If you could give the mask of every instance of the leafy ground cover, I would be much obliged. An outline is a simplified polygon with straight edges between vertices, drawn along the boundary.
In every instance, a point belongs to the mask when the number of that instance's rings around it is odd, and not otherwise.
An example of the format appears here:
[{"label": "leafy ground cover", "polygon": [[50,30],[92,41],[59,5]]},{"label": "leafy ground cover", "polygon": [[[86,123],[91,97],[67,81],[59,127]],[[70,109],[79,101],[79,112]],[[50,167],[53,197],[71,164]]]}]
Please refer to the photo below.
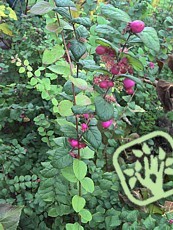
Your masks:
[{"label": "leafy ground cover", "polygon": [[[158,97],[156,87],[158,80],[172,81],[172,30],[173,22],[171,1],[109,1],[90,1],[50,0],[52,1],[0,2],[0,45],[1,49],[0,60],[0,176],[0,229],[37,229],[41,230],[56,229],[79,230],[86,229],[156,229],[172,229],[172,196],[142,207],[132,204],[122,190],[119,178],[113,165],[112,157],[118,147],[143,135],[155,130],[163,130],[172,135],[172,126],[171,122],[173,118],[171,109],[165,110]],[[124,153],[120,160],[121,167],[125,170],[134,165],[132,151]],[[144,200],[151,195],[149,190],[137,183],[137,188],[131,190],[139,200]],[[167,175],[164,179],[165,185],[168,189],[172,187],[172,175]],[[163,142],[165,151],[170,151],[168,144]],[[149,143],[150,147],[154,150],[153,143]],[[156,140],[156,146],[161,140]]]}]

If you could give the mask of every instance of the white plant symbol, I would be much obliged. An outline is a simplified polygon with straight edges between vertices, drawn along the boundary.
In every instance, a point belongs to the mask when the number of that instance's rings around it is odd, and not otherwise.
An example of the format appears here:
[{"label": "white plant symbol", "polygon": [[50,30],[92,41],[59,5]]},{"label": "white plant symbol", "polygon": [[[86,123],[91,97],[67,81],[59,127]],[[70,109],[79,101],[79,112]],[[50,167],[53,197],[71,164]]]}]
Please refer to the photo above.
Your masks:
[{"label": "white plant symbol", "polygon": [[134,149],[132,151],[136,158],[140,158],[143,157],[143,166],[142,163],[138,160],[136,161],[133,168],[126,169],[123,171],[126,175],[130,177],[128,183],[132,190],[135,186],[137,181],[139,181],[142,186],[147,188],[151,190],[153,196],[164,193],[163,186],[163,178],[164,174],[173,175],[173,168],[169,167],[173,164],[173,157],[166,157],[166,154],[164,150],[160,147],[159,146],[159,151],[157,155],[155,156],[151,154],[151,151],[149,147],[145,142],[142,146],[142,150],[138,150]]}]

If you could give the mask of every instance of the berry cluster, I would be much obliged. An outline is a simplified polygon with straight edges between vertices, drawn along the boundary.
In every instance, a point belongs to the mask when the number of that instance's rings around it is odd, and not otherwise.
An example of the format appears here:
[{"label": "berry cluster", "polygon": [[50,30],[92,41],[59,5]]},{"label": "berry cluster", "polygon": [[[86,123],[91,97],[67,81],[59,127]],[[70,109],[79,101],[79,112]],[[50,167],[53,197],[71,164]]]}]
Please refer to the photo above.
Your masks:
[{"label": "berry cluster", "polygon": [[69,138],[68,141],[71,146],[71,147],[79,149],[87,147],[86,146],[86,144],[75,139],[73,139]]},{"label": "berry cluster", "polygon": [[128,60],[125,56],[124,58],[123,58],[117,63],[115,63],[111,69],[111,72],[113,75],[124,74],[128,72],[129,74],[133,74],[133,68],[129,65]]},{"label": "berry cluster", "polygon": [[[78,151],[76,150],[84,148],[87,146],[86,143],[85,143],[81,140],[81,136],[78,138],[80,139],[68,138],[68,142],[72,149],[71,150],[69,153],[71,157],[75,158],[79,158]],[[94,115],[88,114],[81,114],[83,115],[79,115],[79,117],[84,118],[86,122],[87,123],[81,123],[81,130],[82,132],[86,132],[89,129],[88,124],[90,120],[93,116]],[[101,122],[101,126],[105,129],[110,127],[112,125],[113,121],[112,119],[107,121]]]},{"label": "berry cluster", "polygon": [[[114,75],[118,75],[127,73],[132,74],[133,74],[133,69],[129,64],[128,59],[125,57],[121,59],[121,60],[117,62],[115,56],[115,51],[110,48],[109,48],[102,46],[98,46],[96,49],[96,53],[101,56],[101,60],[105,63],[106,68]],[[103,88],[106,88],[106,85],[104,81],[103,86]]]},{"label": "berry cluster", "polygon": [[110,80],[109,76],[105,75],[100,75],[96,77],[94,77],[93,82],[94,84],[99,86],[99,87],[103,89],[107,89],[112,87],[114,86],[114,82],[111,80]]},{"label": "berry cluster", "polygon": [[[129,74],[133,74],[133,70],[132,66],[129,65],[128,58],[124,57],[118,62],[116,61],[115,56],[112,50],[109,48],[102,46],[98,46],[96,49],[96,53],[102,56],[102,61],[104,61],[106,65],[106,66],[110,72],[114,75],[119,75],[129,73]],[[94,77],[93,83],[103,89],[108,89],[114,86],[114,84],[113,80],[110,80],[109,76],[102,75],[98,75],[100,76]],[[130,79],[125,79],[123,83],[124,83],[124,87],[126,91],[127,94],[132,94],[134,93],[134,89],[133,88],[135,84],[135,82]]]},{"label": "berry cluster", "polygon": [[[69,138],[68,137],[68,142],[72,148],[72,149],[73,150],[68,153],[74,158],[78,158],[78,153],[77,153],[73,151],[77,151],[79,149],[85,148],[87,146],[86,143],[84,143],[81,139],[82,139],[82,135],[78,138],[80,139]],[[86,132],[89,128],[88,125],[90,121],[90,118],[94,117],[90,114],[81,114],[76,116],[79,118],[82,117],[84,121],[85,119],[84,123],[81,123],[81,131],[82,133]]]}]

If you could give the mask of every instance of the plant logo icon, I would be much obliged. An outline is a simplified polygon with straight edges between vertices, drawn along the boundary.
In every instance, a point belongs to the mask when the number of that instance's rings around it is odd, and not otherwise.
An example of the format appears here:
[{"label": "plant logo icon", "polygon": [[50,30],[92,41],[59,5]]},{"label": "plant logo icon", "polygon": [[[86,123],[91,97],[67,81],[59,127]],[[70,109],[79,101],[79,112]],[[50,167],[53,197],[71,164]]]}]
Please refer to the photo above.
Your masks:
[{"label": "plant logo icon", "polygon": [[[168,134],[162,131],[155,131],[128,143],[121,146],[116,150],[113,156],[113,163],[116,171],[120,179],[121,184],[125,193],[129,200],[135,204],[140,206],[144,206],[154,202],[160,199],[173,195],[173,189],[167,191],[164,187],[164,183],[163,179],[165,175],[173,175],[173,141],[172,137]],[[120,166],[119,161],[120,154],[130,148],[134,156],[135,161],[130,168],[127,168],[123,170]],[[148,142],[157,137],[164,138],[170,144],[171,148],[171,153],[167,154],[162,147],[156,148],[154,145],[154,151],[150,149]],[[148,198],[144,200],[140,200],[133,196],[132,190],[135,188],[136,184],[141,186],[150,190],[152,195]],[[135,149],[135,145],[140,145],[142,149]]]}]

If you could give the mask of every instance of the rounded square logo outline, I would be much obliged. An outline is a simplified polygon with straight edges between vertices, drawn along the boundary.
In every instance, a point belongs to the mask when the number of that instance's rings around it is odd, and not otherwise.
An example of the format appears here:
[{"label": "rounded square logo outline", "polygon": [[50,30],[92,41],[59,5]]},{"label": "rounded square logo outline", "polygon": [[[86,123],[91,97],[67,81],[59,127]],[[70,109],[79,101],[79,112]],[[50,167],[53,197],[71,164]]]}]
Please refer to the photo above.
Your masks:
[{"label": "rounded square logo outline", "polygon": [[173,189],[167,191],[162,194],[159,194],[156,196],[151,197],[145,200],[139,200],[134,197],[128,187],[126,181],[126,179],[119,165],[118,160],[119,155],[126,149],[133,146],[137,144],[140,144],[148,140],[158,136],[164,137],[169,143],[171,145],[172,151],[173,149],[173,139],[169,134],[162,131],[154,131],[137,139],[123,145],[118,148],[115,152],[113,156],[113,164],[116,171],[120,180],[121,186],[122,186],[125,193],[130,201],[137,205],[142,206],[144,206],[152,203],[160,199],[165,198],[171,195],[173,195]]}]

